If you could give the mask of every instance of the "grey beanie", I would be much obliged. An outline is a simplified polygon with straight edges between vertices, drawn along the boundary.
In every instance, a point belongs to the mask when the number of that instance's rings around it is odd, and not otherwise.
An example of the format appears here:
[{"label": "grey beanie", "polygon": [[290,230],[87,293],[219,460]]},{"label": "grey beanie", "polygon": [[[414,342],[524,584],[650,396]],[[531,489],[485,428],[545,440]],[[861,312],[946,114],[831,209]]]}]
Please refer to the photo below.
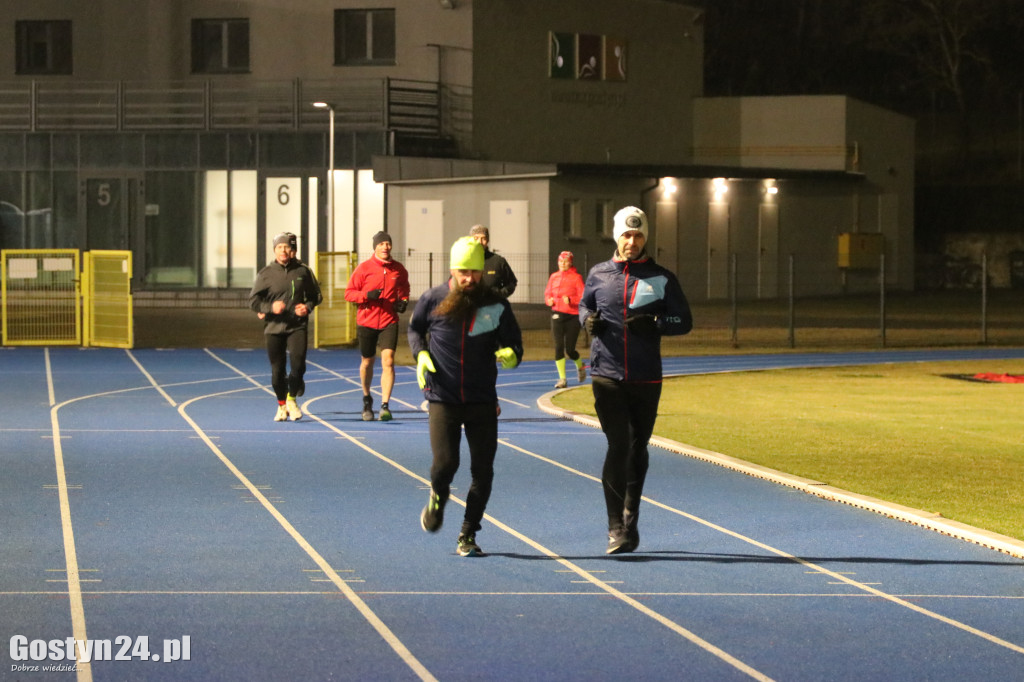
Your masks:
[{"label": "grey beanie", "polygon": [[273,248],[280,244],[284,243],[288,244],[291,250],[297,250],[297,238],[295,234],[288,232],[283,232],[276,235],[273,240]]}]

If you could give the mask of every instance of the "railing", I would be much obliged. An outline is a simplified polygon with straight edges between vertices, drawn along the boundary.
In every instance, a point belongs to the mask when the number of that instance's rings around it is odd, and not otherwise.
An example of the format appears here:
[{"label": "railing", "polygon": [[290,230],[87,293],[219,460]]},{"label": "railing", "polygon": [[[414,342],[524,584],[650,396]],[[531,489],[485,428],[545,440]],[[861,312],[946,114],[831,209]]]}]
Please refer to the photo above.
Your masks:
[{"label": "railing", "polygon": [[0,82],[0,131],[44,132],[49,131],[255,130],[318,129],[327,126],[327,116],[310,106],[313,101],[328,101],[335,109],[335,127],[341,130],[382,130],[428,137],[440,137],[446,134],[442,123],[452,116],[442,114],[441,87],[435,82],[394,79],[324,80],[295,79],[276,81],[187,80],[162,82],[53,80]]}]

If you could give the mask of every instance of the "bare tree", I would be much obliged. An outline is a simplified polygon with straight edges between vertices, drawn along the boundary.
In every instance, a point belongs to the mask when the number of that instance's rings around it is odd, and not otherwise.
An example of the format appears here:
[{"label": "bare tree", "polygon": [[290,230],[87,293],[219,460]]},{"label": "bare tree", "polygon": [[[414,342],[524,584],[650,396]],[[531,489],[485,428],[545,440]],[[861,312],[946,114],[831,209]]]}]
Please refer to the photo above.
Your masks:
[{"label": "bare tree", "polygon": [[908,85],[931,95],[934,107],[941,107],[946,100],[951,102],[956,116],[958,144],[958,163],[966,162],[971,141],[971,95],[981,85],[988,81],[992,65],[987,38],[1003,9],[1003,0],[868,0],[863,7],[864,28],[869,47],[894,55],[908,65],[904,75]]}]

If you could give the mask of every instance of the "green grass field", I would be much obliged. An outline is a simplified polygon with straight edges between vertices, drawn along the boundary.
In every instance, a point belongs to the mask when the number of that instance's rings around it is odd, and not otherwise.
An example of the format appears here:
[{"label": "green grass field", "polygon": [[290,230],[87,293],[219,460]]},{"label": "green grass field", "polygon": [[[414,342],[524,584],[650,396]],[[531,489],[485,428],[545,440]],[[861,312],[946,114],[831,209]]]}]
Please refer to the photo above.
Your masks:
[{"label": "green grass field", "polygon": [[[1024,541],[1024,384],[986,383],[962,380],[982,371],[1024,375],[1024,360],[877,365],[826,369],[793,369],[682,377],[666,380],[655,434],[893,503],[942,514],[948,518]],[[554,401],[559,407],[593,415],[593,400],[589,386],[561,393]]]}]

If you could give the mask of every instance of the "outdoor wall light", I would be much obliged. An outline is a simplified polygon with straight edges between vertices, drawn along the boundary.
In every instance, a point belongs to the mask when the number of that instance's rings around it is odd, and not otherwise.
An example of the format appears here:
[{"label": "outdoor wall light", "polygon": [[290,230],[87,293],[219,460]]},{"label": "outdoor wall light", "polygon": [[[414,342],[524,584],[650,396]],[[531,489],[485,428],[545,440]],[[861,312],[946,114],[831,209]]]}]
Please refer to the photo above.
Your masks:
[{"label": "outdoor wall light", "polygon": [[715,178],[712,182],[712,189],[715,201],[721,200],[724,195],[728,192],[728,185],[725,178]]}]

